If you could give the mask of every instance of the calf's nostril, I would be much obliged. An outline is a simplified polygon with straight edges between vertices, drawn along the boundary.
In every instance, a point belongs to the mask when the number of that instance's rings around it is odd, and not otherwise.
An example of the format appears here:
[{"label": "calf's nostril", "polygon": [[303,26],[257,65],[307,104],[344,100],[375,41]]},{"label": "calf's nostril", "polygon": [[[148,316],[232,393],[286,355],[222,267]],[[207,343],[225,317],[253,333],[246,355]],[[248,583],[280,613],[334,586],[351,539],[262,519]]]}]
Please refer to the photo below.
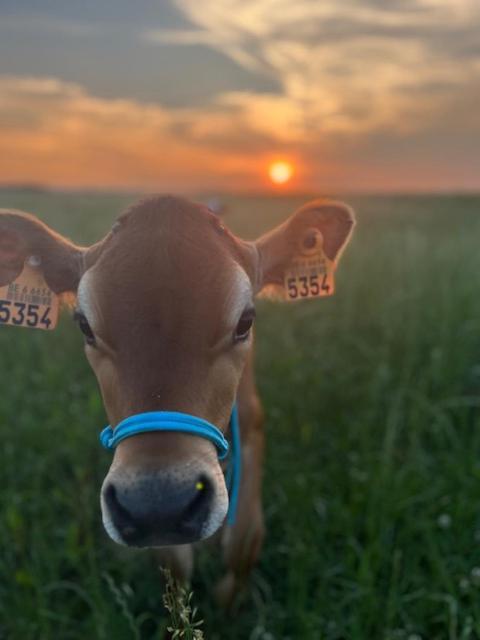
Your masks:
[{"label": "calf's nostril", "polygon": [[185,521],[204,518],[207,514],[213,493],[213,488],[211,482],[206,475],[203,474],[198,477],[195,483],[195,489],[192,495],[192,497],[185,510],[183,516]]},{"label": "calf's nostril", "polygon": [[115,486],[110,483],[104,489],[103,495],[106,504],[110,510],[115,510],[119,505],[117,498]]},{"label": "calf's nostril", "polygon": [[109,483],[105,488],[103,493],[104,499],[110,515],[110,517],[118,528],[123,537],[128,537],[136,532],[136,528],[132,516],[121,504],[118,499],[117,491],[113,483]]}]

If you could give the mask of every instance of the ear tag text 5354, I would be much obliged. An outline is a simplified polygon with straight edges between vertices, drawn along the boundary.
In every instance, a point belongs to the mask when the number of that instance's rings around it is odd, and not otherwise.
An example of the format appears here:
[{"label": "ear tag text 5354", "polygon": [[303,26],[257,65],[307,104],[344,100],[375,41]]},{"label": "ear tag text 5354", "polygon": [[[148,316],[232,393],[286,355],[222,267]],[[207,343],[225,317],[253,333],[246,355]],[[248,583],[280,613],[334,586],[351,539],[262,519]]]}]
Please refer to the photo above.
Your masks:
[{"label": "ear tag text 5354", "polygon": [[54,329],[57,323],[59,305],[58,296],[49,288],[42,273],[40,261],[34,255],[25,261],[23,270],[15,280],[0,288],[0,324],[48,330]]},{"label": "ear tag text 5354", "polygon": [[302,241],[300,249],[294,257],[285,273],[284,282],[285,298],[290,301],[328,296],[333,295],[335,289],[334,280],[334,263],[325,254],[323,250],[323,237],[317,229],[308,230]]}]

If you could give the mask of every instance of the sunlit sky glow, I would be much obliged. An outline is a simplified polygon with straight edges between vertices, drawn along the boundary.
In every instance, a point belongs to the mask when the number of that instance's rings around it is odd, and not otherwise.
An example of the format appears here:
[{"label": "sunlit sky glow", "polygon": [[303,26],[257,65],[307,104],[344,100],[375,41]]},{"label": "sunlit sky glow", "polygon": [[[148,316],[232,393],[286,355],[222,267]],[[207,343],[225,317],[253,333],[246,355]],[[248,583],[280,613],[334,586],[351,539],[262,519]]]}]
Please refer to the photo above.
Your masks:
[{"label": "sunlit sky glow", "polygon": [[480,188],[480,2],[476,0],[268,0],[87,0],[77,3],[54,0],[3,0],[0,6],[0,183],[45,183],[51,186],[173,190],[249,190],[274,189],[267,170],[274,158],[288,157],[296,170],[287,188],[321,191],[388,190],[432,191]]}]

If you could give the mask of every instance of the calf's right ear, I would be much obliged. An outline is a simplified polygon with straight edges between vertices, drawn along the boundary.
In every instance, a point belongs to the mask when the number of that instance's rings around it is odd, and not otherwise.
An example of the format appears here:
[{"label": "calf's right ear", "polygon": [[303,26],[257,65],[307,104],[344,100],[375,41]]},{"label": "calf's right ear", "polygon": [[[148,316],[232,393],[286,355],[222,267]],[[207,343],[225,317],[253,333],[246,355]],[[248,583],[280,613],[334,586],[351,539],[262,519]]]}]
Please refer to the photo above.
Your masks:
[{"label": "calf's right ear", "polygon": [[75,245],[65,238],[52,230],[34,216],[18,211],[0,209],[0,286],[4,286],[15,280],[22,271],[26,260],[31,258],[42,272],[44,278],[47,284],[54,293],[59,294],[76,291],[83,271],[83,259],[84,249]]}]

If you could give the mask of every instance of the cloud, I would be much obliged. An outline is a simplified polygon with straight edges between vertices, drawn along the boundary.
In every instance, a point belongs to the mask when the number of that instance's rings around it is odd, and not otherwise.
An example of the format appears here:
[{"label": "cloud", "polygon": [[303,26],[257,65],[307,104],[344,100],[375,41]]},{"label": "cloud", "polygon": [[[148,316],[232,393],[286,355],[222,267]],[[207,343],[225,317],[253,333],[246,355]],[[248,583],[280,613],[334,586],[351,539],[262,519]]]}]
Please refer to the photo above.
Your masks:
[{"label": "cloud", "polygon": [[[0,182],[32,182],[68,187],[112,187],[125,189],[191,191],[206,189],[260,189],[265,187],[266,165],[279,153],[288,157],[298,166],[296,187],[327,190],[394,188],[436,189],[478,186],[479,165],[477,145],[471,131],[478,128],[476,109],[480,94],[464,95],[450,106],[448,130],[424,127],[412,132],[406,127],[403,135],[392,135],[388,128],[366,136],[347,135],[348,125],[338,125],[327,135],[307,135],[304,121],[286,97],[229,92],[220,96],[205,108],[166,108],[153,103],[101,98],[91,95],[80,85],[51,78],[0,76]],[[368,122],[368,114],[359,113],[358,118]],[[432,108],[428,102],[424,107],[425,115]],[[442,144],[449,152],[442,154]]]},{"label": "cloud", "polygon": [[[262,125],[257,116],[270,106],[280,108],[276,120],[279,142],[286,138],[301,144],[310,138],[341,134],[355,136],[388,130],[394,135],[429,127],[451,108],[452,93],[468,89],[472,82],[480,81],[480,51],[478,36],[480,21],[480,6],[476,0],[412,0],[405,2],[382,3],[373,0],[360,4],[354,0],[335,1],[296,0],[232,0],[222,3],[212,0],[176,0],[176,5],[194,26],[188,30],[149,30],[143,35],[151,42],[189,45],[203,43],[221,52],[246,68],[269,74],[276,79],[281,89],[278,95],[262,96],[249,92],[221,96],[223,104],[236,105],[244,120],[255,120],[254,129]],[[269,116],[263,118],[265,134],[272,129]],[[434,85],[438,88],[432,97],[430,90]]]},{"label": "cloud", "polygon": [[0,182],[31,181],[70,187],[93,186],[112,186],[125,188],[172,189],[190,190],[228,185],[234,187],[253,175],[258,178],[260,160],[251,162],[252,145],[243,152],[226,146],[221,154],[208,140],[214,131],[227,137],[235,135],[235,122],[218,105],[218,118],[213,112],[191,109],[167,109],[156,104],[147,104],[129,100],[105,99],[92,96],[81,86],[51,78],[0,76]]}]

